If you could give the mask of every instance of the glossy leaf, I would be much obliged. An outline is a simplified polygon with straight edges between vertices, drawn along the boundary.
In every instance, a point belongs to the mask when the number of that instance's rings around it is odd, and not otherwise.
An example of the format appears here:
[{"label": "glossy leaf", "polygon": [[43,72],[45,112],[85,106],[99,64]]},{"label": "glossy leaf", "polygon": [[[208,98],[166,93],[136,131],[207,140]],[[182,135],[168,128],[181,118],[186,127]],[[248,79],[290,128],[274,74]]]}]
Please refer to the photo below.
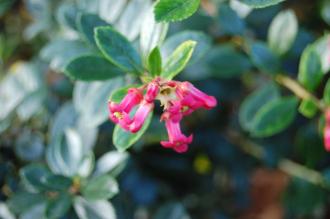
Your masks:
[{"label": "glossy leaf", "polygon": [[[105,81],[89,82],[77,82],[75,87],[73,96],[74,106],[76,110],[79,114],[79,122],[85,127],[87,127],[87,129],[96,128],[101,124],[108,120],[108,106],[107,101],[110,93],[122,86],[124,81],[123,78],[115,78],[110,80]],[[89,139],[84,139],[85,142]]]},{"label": "glossy leaf", "polygon": [[23,212],[25,212],[37,205],[38,205],[46,201],[46,199],[43,194],[39,193],[33,193],[22,191],[18,191],[11,196],[7,203],[10,208],[14,213],[19,214]]},{"label": "glossy leaf", "polygon": [[95,175],[99,175],[107,173],[110,173],[112,176],[117,174],[122,168],[126,163],[126,162],[129,157],[128,153],[124,152],[110,151],[112,152],[108,152],[100,157],[97,161],[95,169]]},{"label": "glossy leaf", "polygon": [[[101,18],[110,23],[112,23],[118,18],[125,8],[126,5],[128,0],[102,0],[98,2],[99,4],[99,13]],[[112,13],[109,13],[110,9]]]},{"label": "glossy leaf", "polygon": [[72,184],[72,180],[70,178],[60,175],[49,174],[41,179],[42,183],[48,188],[46,189],[53,190],[64,191],[69,189]]},{"label": "glossy leaf", "polygon": [[220,78],[229,78],[239,76],[244,73],[249,71],[251,69],[252,65],[248,57],[243,54],[235,49],[233,45],[227,44],[223,44],[223,45],[215,47],[210,51],[207,57],[207,66],[210,70],[213,76]]},{"label": "glossy leaf", "polygon": [[74,208],[79,218],[80,219],[92,219],[90,218],[97,219],[117,219],[116,214],[114,209],[110,202],[104,200],[98,201],[87,201],[79,197],[77,197],[74,202]]},{"label": "glossy leaf", "polygon": [[91,44],[96,46],[96,43],[94,37],[94,30],[96,27],[103,26],[109,26],[109,24],[98,16],[94,14],[81,14],[81,15],[78,19],[77,24],[78,22],[78,28],[79,30],[82,34],[85,39]]},{"label": "glossy leaf", "polygon": [[262,43],[253,43],[251,46],[250,54],[251,58],[252,61],[259,70],[270,74],[277,74],[280,69],[280,61],[266,45]]},{"label": "glossy leaf", "polygon": [[105,57],[115,65],[120,68],[124,71],[138,74],[143,72],[142,64],[139,55],[128,40],[121,34],[111,27],[99,27],[95,29],[95,38],[98,48],[101,50]]},{"label": "glossy leaf", "polygon": [[23,183],[28,190],[32,192],[37,192],[44,191],[46,187],[45,186],[42,181],[42,178],[45,177],[50,174],[49,170],[44,166],[39,164],[32,164],[27,166],[26,166],[20,170],[20,175],[22,179]]},{"label": "glossy leaf", "polygon": [[84,42],[76,40],[58,39],[50,42],[42,49],[40,54],[41,58],[49,62],[50,62],[50,66],[53,70],[58,71],[60,72],[64,70],[65,66],[73,59],[80,56],[85,55],[91,54],[91,49],[87,47],[87,46]]},{"label": "glossy leaf", "polygon": [[330,70],[330,61],[329,63],[330,51],[329,46],[330,36],[329,34],[325,34],[325,35],[316,41],[313,45],[315,47],[315,51],[318,53],[321,60],[322,66],[322,70],[324,74]]},{"label": "glossy leaf", "polygon": [[45,212],[47,219],[55,219],[60,218],[66,214],[70,208],[72,203],[71,196],[71,195],[65,192],[58,194],[58,196],[48,201],[46,208],[46,212]]},{"label": "glossy leaf", "polygon": [[292,97],[286,97],[269,102],[260,109],[257,114],[251,126],[250,130],[252,135],[256,137],[268,137],[278,133],[282,131],[290,125],[293,121],[296,115],[296,110],[298,102],[296,98]]},{"label": "glossy leaf", "polygon": [[315,50],[313,46],[308,46],[304,51],[301,57],[299,68],[298,81],[305,87],[310,91],[312,91],[316,89],[320,83],[322,79],[323,75],[322,66],[321,62],[320,57],[316,51]]},{"label": "glossy leaf", "polygon": [[230,6],[225,4],[223,4],[219,7],[218,14],[218,19],[220,27],[220,30],[222,34],[235,35],[239,35],[243,33],[245,27],[245,23]]},{"label": "glossy leaf", "polygon": [[191,40],[197,42],[194,51],[190,60],[188,64],[191,65],[197,62],[204,57],[209,50],[210,50],[212,43],[212,41],[210,37],[202,32],[196,31],[183,31],[173,35],[166,39],[164,43],[161,47],[162,57],[169,57],[176,48],[186,41]]},{"label": "glossy leaf", "polygon": [[144,17],[144,19],[141,27],[140,36],[140,46],[143,57],[145,61],[149,55],[156,46],[160,46],[164,40],[167,33],[168,28],[168,24],[163,22],[161,23],[156,23],[153,11],[153,7],[150,7],[150,8]]},{"label": "glossy leaf", "polygon": [[[49,146],[47,153],[47,161],[54,173],[70,177],[78,175],[82,177],[85,177],[89,175],[94,164],[94,158],[87,154],[83,148],[82,139],[76,130],[70,129],[65,129],[65,136],[60,137]],[[81,169],[82,167],[84,170],[83,172]]]},{"label": "glossy leaf", "polygon": [[137,38],[140,33],[141,27],[144,21],[145,17],[145,16],[148,12],[148,11],[152,4],[151,0],[129,0],[117,23],[116,22],[116,27],[121,34],[125,36],[128,40],[132,42],[133,41]]},{"label": "glossy leaf", "polygon": [[183,43],[167,58],[166,63],[165,62],[161,76],[164,78],[169,79],[169,80],[173,78],[184,69],[191,57],[193,52],[196,45],[196,41],[187,41]]},{"label": "glossy leaf", "polygon": [[324,104],[330,105],[330,80],[328,80],[325,87],[323,97],[323,101],[326,103]]},{"label": "glossy leaf", "polygon": [[104,175],[97,176],[88,181],[87,183],[82,189],[82,193],[84,197],[88,200],[104,200],[112,198],[114,195],[118,193],[118,186],[116,181],[110,176],[106,174]]},{"label": "glossy leaf", "polygon": [[274,5],[284,1],[286,0],[238,0],[252,7],[257,8],[262,8]]},{"label": "glossy leaf", "polygon": [[200,2],[200,0],[159,0],[155,7],[155,16],[157,21],[159,22],[163,21],[166,22],[170,22],[179,21],[185,19],[189,17],[196,12],[199,6]]},{"label": "glossy leaf", "polygon": [[61,25],[65,26],[73,30],[77,30],[77,26],[76,22],[78,13],[78,8],[73,4],[65,4],[61,3],[57,10],[56,17],[58,21]]},{"label": "glossy leaf", "polygon": [[291,10],[286,10],[281,12],[275,17],[270,26],[268,34],[268,44],[271,50],[275,52],[276,54],[281,55],[282,55],[289,51],[289,50],[292,46],[296,38],[298,31],[298,22],[294,12]]},{"label": "glossy leaf", "polygon": [[90,56],[82,56],[75,59],[70,62],[65,68],[64,73],[72,79],[77,80],[87,81],[106,80],[119,76],[124,74],[121,70],[108,61],[108,60],[98,56],[88,55]]},{"label": "glossy leaf", "polygon": [[122,152],[128,149],[129,148],[139,140],[148,128],[150,124],[152,117],[152,113],[150,113],[147,118],[142,127],[137,133],[132,133],[128,132],[123,129],[118,125],[116,125],[113,134],[113,143],[115,147],[116,147],[118,151]]},{"label": "glossy leaf", "polygon": [[150,74],[153,76],[157,76],[161,74],[162,70],[162,59],[160,51],[158,47],[155,47],[150,54],[148,58],[148,63]]},{"label": "glossy leaf", "polygon": [[258,112],[263,106],[272,101],[279,99],[280,95],[278,87],[274,84],[272,83],[264,86],[259,89],[258,89],[246,98],[242,104],[239,110],[239,121],[241,125],[245,130],[250,131],[254,123]]},{"label": "glossy leaf", "polygon": [[308,100],[303,100],[300,105],[298,109],[301,114],[308,118],[312,118],[318,111],[318,108],[312,100],[306,99]]}]

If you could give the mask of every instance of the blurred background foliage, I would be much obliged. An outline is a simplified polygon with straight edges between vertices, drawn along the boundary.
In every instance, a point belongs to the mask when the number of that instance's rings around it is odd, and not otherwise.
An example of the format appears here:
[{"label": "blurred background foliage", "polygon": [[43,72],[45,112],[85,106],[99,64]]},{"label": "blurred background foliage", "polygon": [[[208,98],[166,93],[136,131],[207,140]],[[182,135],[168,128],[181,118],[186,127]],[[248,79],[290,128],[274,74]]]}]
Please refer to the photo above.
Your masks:
[{"label": "blurred background foliage", "polygon": [[[0,218],[9,219],[17,218],[26,219],[52,218],[83,219],[162,219],[291,218],[329,218],[330,160],[323,147],[322,134],[324,118],[317,108],[323,108],[330,103],[330,85],[326,86],[330,64],[330,51],[328,31],[330,23],[330,0],[288,0],[276,5],[259,9],[254,9],[236,0],[203,0],[198,11],[188,19],[170,24],[166,38],[161,47],[162,56],[167,56],[184,40],[192,39],[198,42],[194,55],[179,79],[191,81],[200,89],[217,97],[220,103],[216,109],[209,111],[199,111],[184,121],[184,128],[193,132],[195,138],[188,153],[178,154],[159,147],[159,140],[164,138],[165,130],[158,124],[160,109],[154,116],[146,133],[126,152],[117,152],[112,143],[113,124],[107,121],[107,101],[112,91],[133,81],[131,76],[117,77],[104,81],[74,81],[63,74],[67,65],[78,56],[96,53],[92,31],[94,27],[111,24],[137,47],[145,30],[143,24],[145,17],[150,11],[151,1],[142,0],[0,0],[0,206]],[[292,95],[289,77],[297,79],[306,90],[313,93],[317,100],[304,96],[293,90],[293,94],[304,100],[300,102]]]}]

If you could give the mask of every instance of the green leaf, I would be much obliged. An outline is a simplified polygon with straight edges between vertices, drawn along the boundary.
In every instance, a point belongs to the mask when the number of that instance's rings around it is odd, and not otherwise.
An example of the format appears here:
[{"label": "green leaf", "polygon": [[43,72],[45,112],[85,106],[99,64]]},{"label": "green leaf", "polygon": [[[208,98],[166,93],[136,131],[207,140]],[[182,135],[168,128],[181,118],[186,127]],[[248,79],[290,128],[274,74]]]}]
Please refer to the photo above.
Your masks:
[{"label": "green leaf", "polygon": [[[118,77],[107,81],[87,82],[76,82],[73,94],[73,99],[75,111],[77,111],[79,115],[79,120],[86,131],[84,132],[80,132],[84,144],[89,142],[94,138],[93,135],[89,138],[86,139],[87,133],[91,134],[96,131],[97,133],[98,126],[108,120],[108,106],[107,102],[110,93],[124,85],[124,77]],[[94,144],[89,144],[91,145],[86,147],[89,148]],[[77,129],[81,130],[80,128]]]},{"label": "green leaf", "polygon": [[310,91],[314,91],[317,88],[321,81],[323,76],[322,66],[320,57],[316,51],[315,50],[314,46],[308,46],[304,51],[301,57],[299,68],[298,81],[305,87]]},{"label": "green leaf", "polygon": [[317,106],[312,100],[308,99],[307,100],[303,100],[300,105],[298,111],[299,109],[299,112],[303,115],[308,118],[312,118],[318,111],[318,107]]},{"label": "green leaf", "polygon": [[271,50],[276,53],[276,54],[281,55],[285,54],[292,46],[296,38],[298,31],[298,22],[294,12],[291,10],[286,10],[281,12],[275,17],[270,26],[268,34],[268,44]]},{"label": "green leaf", "polygon": [[137,73],[135,74],[143,73],[143,69],[141,59],[139,55],[128,40],[121,34],[111,27],[99,27],[95,29],[95,39],[98,47],[102,52],[106,58],[110,60],[112,63],[120,68],[124,71],[132,73]]},{"label": "green leaf", "polygon": [[326,105],[330,105],[330,79],[328,79],[328,80],[325,87],[323,96],[323,100]]},{"label": "green leaf", "polygon": [[116,194],[118,193],[118,185],[116,181],[109,175],[105,174],[106,175],[102,175],[92,178],[82,189],[82,193],[85,199],[93,201],[98,200],[105,200],[111,198]]},{"label": "green leaf", "polygon": [[143,57],[144,63],[146,63],[149,55],[152,50],[157,46],[161,45],[163,42],[166,36],[168,30],[169,24],[163,22],[158,24],[155,20],[154,12],[153,11],[153,7],[149,7],[151,8],[149,9],[144,17],[140,32],[140,50]]},{"label": "green leaf", "polygon": [[73,129],[69,129],[65,130],[65,138],[63,142],[62,140],[59,146],[59,153],[60,158],[62,161],[64,166],[63,167],[67,170],[68,174],[67,176],[72,176],[76,175],[78,170],[80,167],[84,154],[81,137],[77,131]]},{"label": "green leaf", "polygon": [[328,48],[329,46],[330,36],[329,34],[325,34],[324,36],[319,39],[315,42],[313,44],[315,47],[315,51],[318,53],[321,60],[322,66],[322,70],[324,74],[330,70],[330,63],[329,61],[330,51]]},{"label": "green leaf", "polygon": [[162,70],[162,59],[161,54],[159,48],[160,47],[155,47],[150,54],[148,58],[148,62],[149,70],[152,76],[157,76],[161,74]]},{"label": "green leaf", "polygon": [[94,175],[98,176],[99,175],[108,173],[112,176],[114,176],[118,175],[125,166],[130,155],[126,152],[111,151],[102,155],[97,161],[95,169]]},{"label": "green leaf", "polygon": [[140,139],[145,132],[149,126],[152,118],[152,113],[150,113],[147,118],[144,124],[140,130],[136,133],[132,133],[128,132],[123,129],[118,125],[116,125],[116,126],[113,133],[113,143],[117,149],[118,151],[122,152],[128,149],[129,148]]},{"label": "green leaf", "polygon": [[81,56],[71,61],[65,68],[64,73],[72,79],[77,80],[89,81],[100,80],[105,80],[113,78],[123,74],[123,72],[118,68],[111,63],[106,59],[98,56],[91,55],[87,55],[85,56]]},{"label": "green leaf", "polygon": [[238,35],[242,34],[245,28],[245,23],[230,6],[226,4],[221,4],[218,11],[218,19],[221,33],[231,35]]},{"label": "green leaf", "polygon": [[42,181],[42,178],[45,177],[50,174],[50,172],[44,165],[38,164],[31,164],[27,166],[26,166],[20,170],[20,174],[23,183],[28,190],[29,191],[33,192],[37,192],[44,191],[46,188]]},{"label": "green leaf", "polygon": [[78,19],[77,24],[78,22],[78,28],[79,30],[87,41],[88,42],[91,44],[96,46],[96,43],[94,37],[94,30],[96,27],[103,26],[109,26],[110,24],[103,20],[97,15],[93,14],[81,14],[81,15]]},{"label": "green leaf", "polygon": [[296,111],[298,100],[294,97],[286,97],[284,98],[278,99],[270,102],[263,106],[258,112],[250,129],[252,135],[256,137],[268,137],[278,133],[282,131],[290,125],[293,121],[296,115]]},{"label": "green leaf", "polygon": [[191,57],[193,52],[196,45],[195,41],[188,40],[183,43],[179,46],[177,48],[168,58],[163,68],[163,72],[161,74],[162,77],[170,80],[173,78],[184,69]]},{"label": "green leaf", "polygon": [[72,184],[72,180],[70,178],[60,175],[49,174],[41,179],[42,183],[50,190],[56,190],[61,191],[68,190]]},{"label": "green leaf", "polygon": [[164,21],[165,22],[170,22],[179,21],[187,18],[194,14],[197,10],[199,8],[200,0],[160,0],[155,6],[155,17],[158,22]]},{"label": "green leaf", "polygon": [[251,47],[250,53],[251,59],[252,61],[259,70],[265,72],[265,73],[274,74],[278,73],[278,72],[280,68],[280,61],[264,43],[253,43]]},{"label": "green leaf", "polygon": [[89,176],[92,172],[94,168],[95,163],[95,159],[94,154],[92,151],[89,151],[82,159],[80,163],[80,165],[77,171],[77,175],[85,178]]},{"label": "green leaf", "polygon": [[25,192],[18,191],[13,194],[8,201],[8,205],[12,211],[16,213],[17,214],[21,214],[19,213],[25,212],[37,205],[46,201],[44,195],[41,193],[33,193]]},{"label": "green leaf", "polygon": [[274,5],[284,1],[285,0],[238,0],[252,7],[257,8],[262,8]]},{"label": "green leaf", "polygon": [[80,56],[84,55],[91,54],[91,49],[87,47],[87,45],[82,41],[75,40],[71,40],[57,39],[58,40],[54,40],[50,41],[45,47],[44,46],[40,53],[41,58],[49,62],[52,69],[56,71],[62,72],[67,64],[73,59]]},{"label": "green leaf", "polygon": [[78,12],[79,12],[78,9],[75,4],[69,3],[67,4],[60,4],[56,12],[56,16],[57,20],[61,27],[62,26],[67,27],[73,30],[77,30],[77,21],[76,23]]},{"label": "green leaf", "polygon": [[72,204],[72,198],[70,194],[65,192],[61,193],[59,193],[56,197],[48,201],[46,208],[46,215],[47,219],[55,219],[60,218],[66,214],[70,208]]},{"label": "green leaf", "polygon": [[263,106],[272,101],[279,99],[280,95],[278,87],[275,84],[271,83],[265,85],[259,89],[255,91],[245,99],[241,106],[239,110],[239,121],[241,125],[244,129],[248,131],[251,130],[252,126],[253,125],[256,118],[256,116],[258,112]]},{"label": "green leaf", "polygon": [[198,31],[182,31],[171,36],[165,41],[161,48],[162,56],[164,57],[168,57],[179,45],[188,40],[192,40],[197,42],[197,43],[192,56],[188,64],[189,65],[191,65],[197,62],[202,58],[205,56],[205,55],[210,49],[212,45],[212,41],[210,37],[202,32]]},{"label": "green leaf", "polygon": [[[84,177],[88,176],[92,168],[94,164],[94,158],[85,152],[81,136],[75,129],[65,127],[64,132],[65,136],[61,135],[56,138],[48,148],[47,155],[47,161],[53,172],[57,174],[69,177],[75,176],[80,175],[78,176]],[[85,170],[89,170],[89,172],[83,171],[82,168]],[[84,173],[85,174],[81,174],[81,170]]]},{"label": "green leaf", "polygon": [[229,78],[238,76],[250,70],[252,65],[248,57],[235,49],[233,45],[229,44],[225,44],[216,47],[209,52],[207,59],[208,67],[212,73],[215,77],[224,78]]},{"label": "green leaf", "polygon": [[80,219],[116,219],[117,217],[114,209],[110,202],[106,200],[94,201],[87,201],[80,197],[76,197],[74,203],[74,207],[75,211]]}]

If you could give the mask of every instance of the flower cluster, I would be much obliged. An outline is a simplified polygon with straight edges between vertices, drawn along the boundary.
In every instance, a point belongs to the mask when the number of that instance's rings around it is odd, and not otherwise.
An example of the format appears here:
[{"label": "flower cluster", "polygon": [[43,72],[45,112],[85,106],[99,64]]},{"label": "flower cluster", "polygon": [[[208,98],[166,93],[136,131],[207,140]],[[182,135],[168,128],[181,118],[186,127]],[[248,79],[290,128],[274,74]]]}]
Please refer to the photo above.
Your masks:
[{"label": "flower cluster", "polygon": [[[215,98],[204,93],[196,88],[190,82],[168,81],[158,77],[148,84],[138,88],[130,88],[127,94],[119,104],[112,101],[109,102],[110,119],[115,123],[120,125],[124,129],[133,133],[134,133],[140,130],[149,113],[154,109],[154,100],[159,100],[164,109],[164,110],[161,116],[161,121],[164,121],[168,134],[168,141],[161,141],[161,145],[167,148],[171,148],[180,153],[184,152],[188,150],[188,145],[193,141],[193,135],[186,136],[181,132],[180,122],[184,116],[187,116],[197,109],[200,108],[210,109],[216,106],[217,102]],[[133,116],[130,115],[134,107],[138,108]]]},{"label": "flower cluster", "polygon": [[329,151],[330,151],[330,109],[328,109],[325,114],[325,122],[326,122],[324,130],[324,145],[326,150]]}]

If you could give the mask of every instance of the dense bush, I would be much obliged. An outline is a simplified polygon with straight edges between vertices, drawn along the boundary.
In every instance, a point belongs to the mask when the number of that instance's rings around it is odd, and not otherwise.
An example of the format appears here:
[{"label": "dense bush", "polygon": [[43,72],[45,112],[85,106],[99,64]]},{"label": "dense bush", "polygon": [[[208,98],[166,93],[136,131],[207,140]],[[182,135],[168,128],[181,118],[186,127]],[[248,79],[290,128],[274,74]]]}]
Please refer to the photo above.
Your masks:
[{"label": "dense bush", "polygon": [[327,74],[330,69],[330,36],[326,31],[330,24],[330,0],[158,0],[0,0],[0,218],[40,219],[44,218],[79,219],[157,219],[294,218],[328,218],[330,214],[328,195],[330,188],[330,159],[326,152],[330,150],[330,80]]}]

